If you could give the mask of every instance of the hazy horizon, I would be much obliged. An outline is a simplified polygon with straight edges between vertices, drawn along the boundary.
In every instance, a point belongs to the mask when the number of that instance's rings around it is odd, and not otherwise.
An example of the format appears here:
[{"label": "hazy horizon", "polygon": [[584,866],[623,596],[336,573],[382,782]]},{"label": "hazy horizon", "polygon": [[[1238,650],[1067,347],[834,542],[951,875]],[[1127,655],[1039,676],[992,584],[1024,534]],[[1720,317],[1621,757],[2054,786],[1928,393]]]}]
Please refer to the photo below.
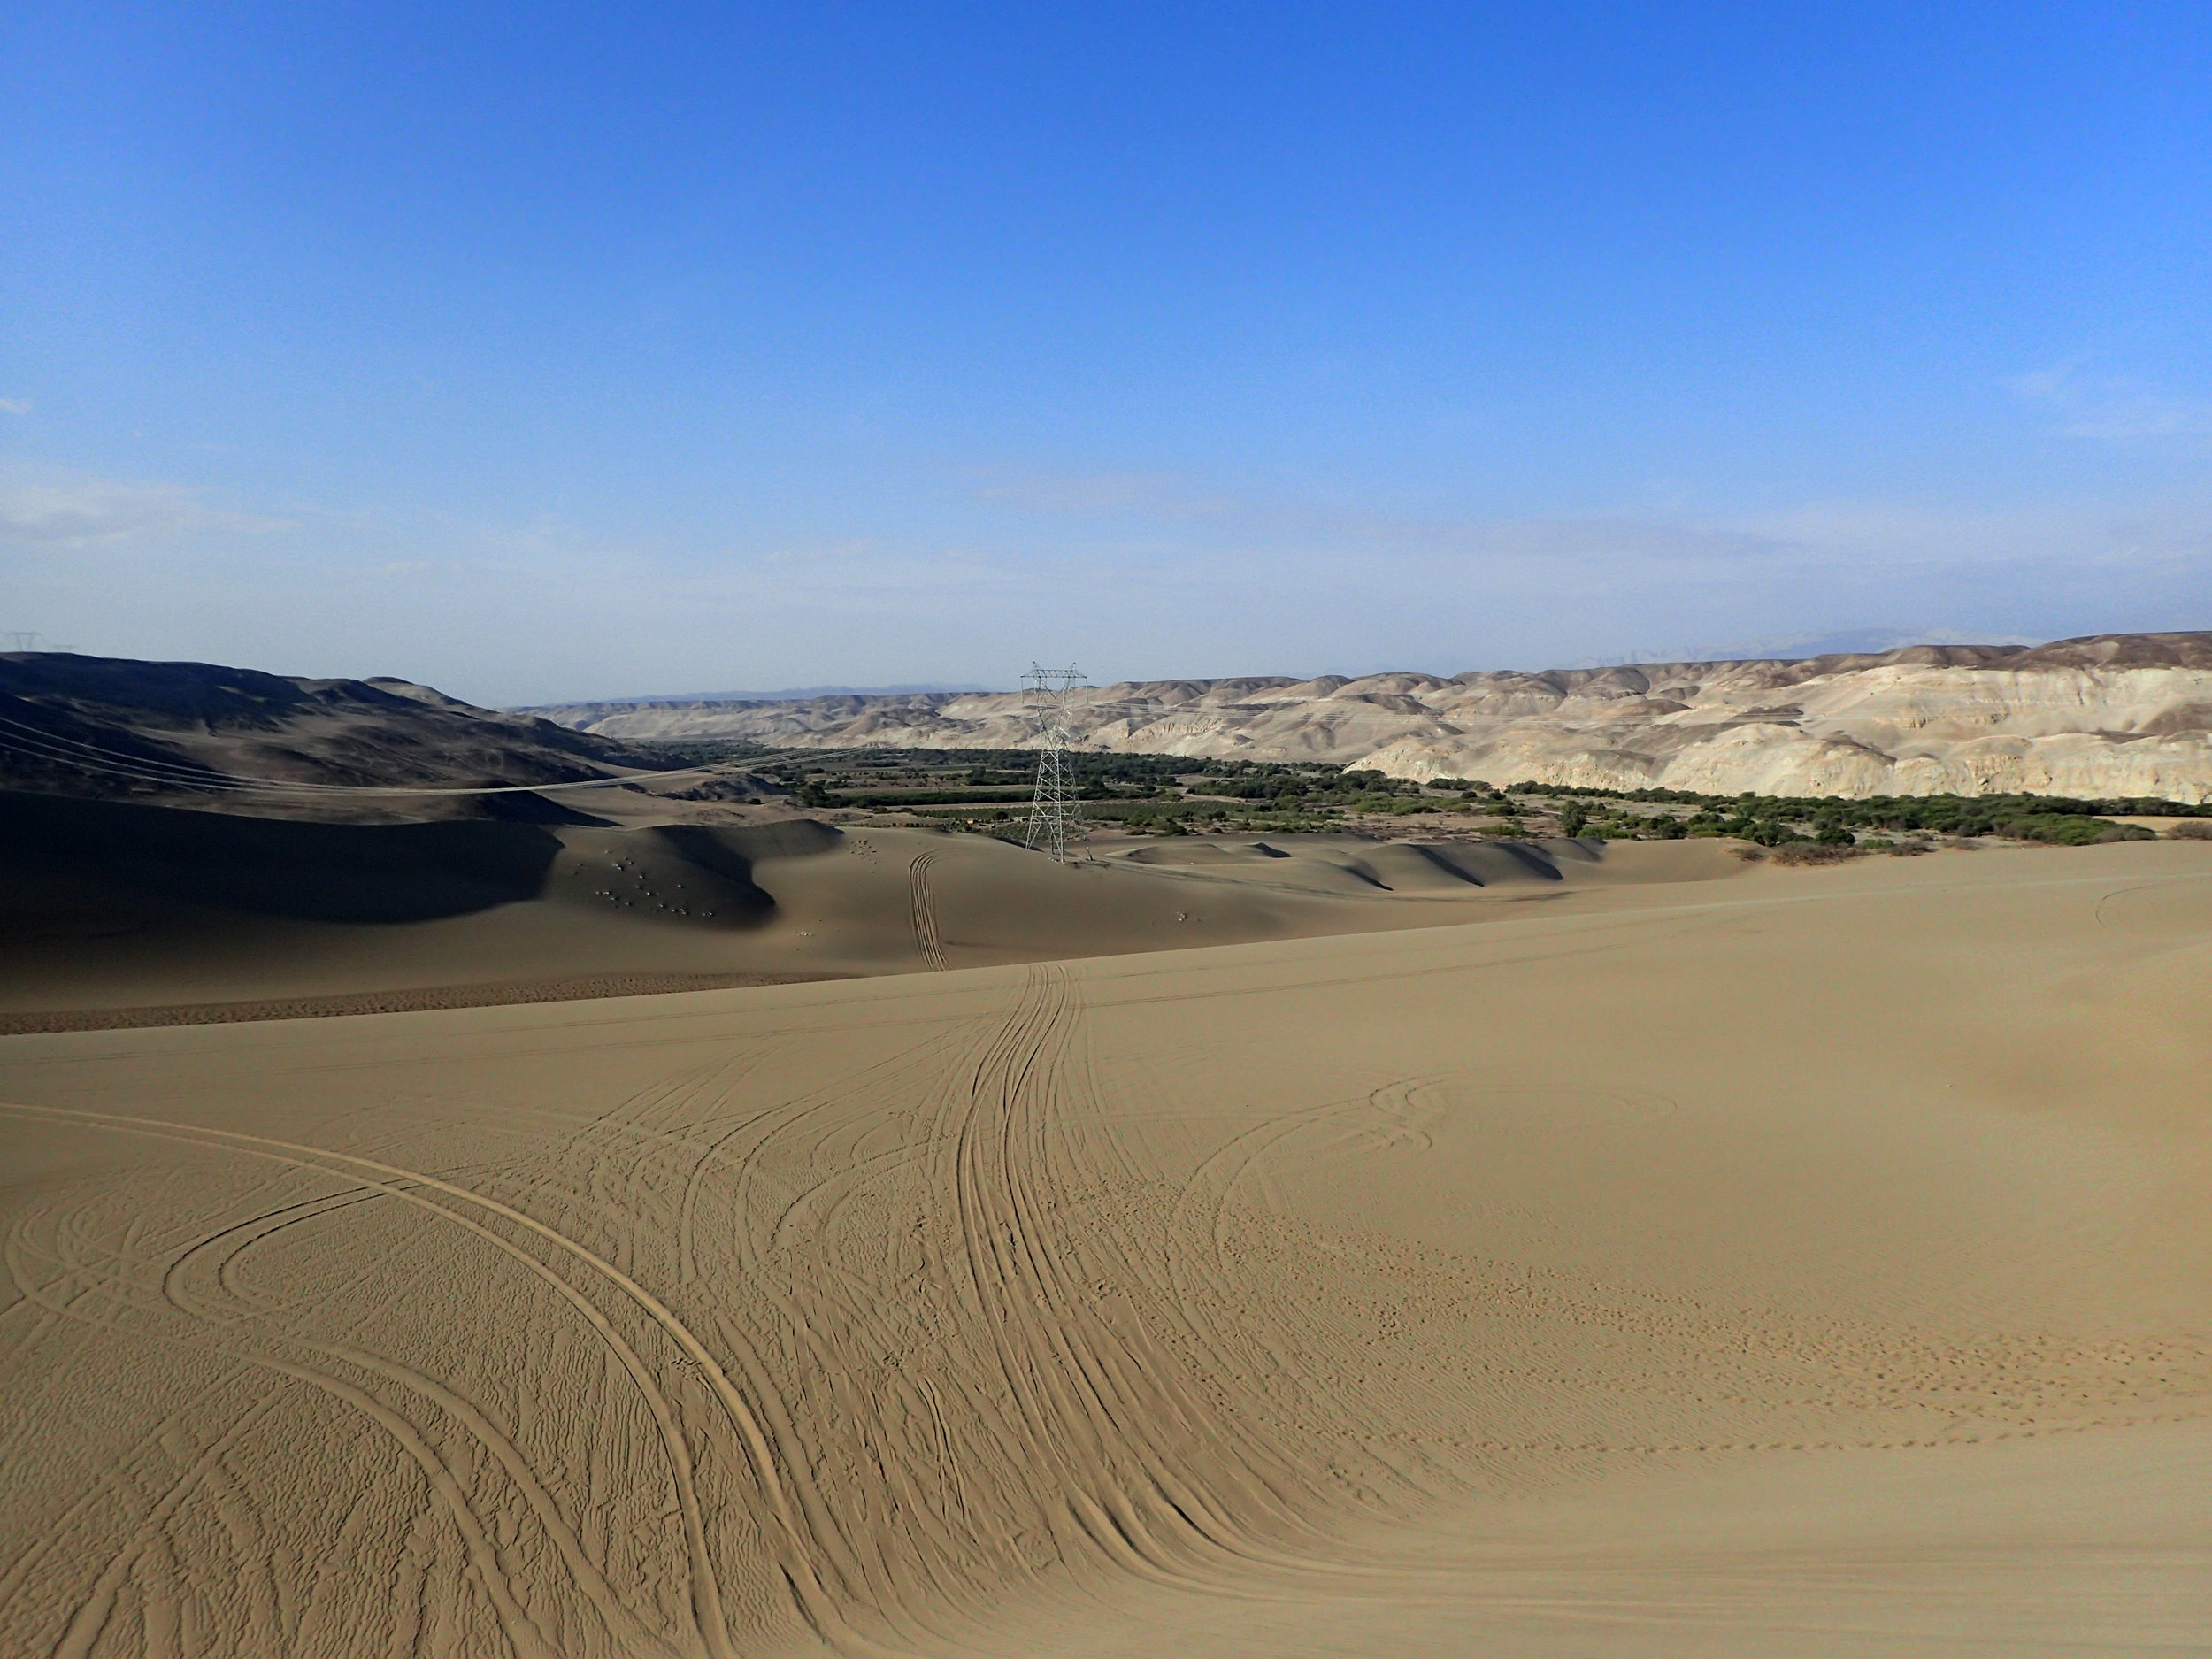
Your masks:
[{"label": "hazy horizon", "polygon": [[[1648,654],[1615,658],[1593,657],[1565,663],[1494,664],[1487,668],[1435,669],[1405,664],[1354,671],[1324,668],[1307,672],[1279,669],[1238,674],[1187,673],[1142,677],[1152,680],[1221,680],[1237,678],[1274,678],[1296,682],[1338,675],[1349,680],[1391,672],[1422,672],[1443,678],[1467,672],[1593,668],[1671,661],[1755,660],[1768,657],[1795,658],[1845,654],[1878,654],[1917,644],[2034,645],[2049,641],[2022,637],[1928,637],[1879,629],[1770,641],[1761,645],[1714,646],[1670,659]],[[621,693],[595,698],[546,698],[543,706],[596,702],[615,703],[797,700],[817,696],[856,695],[1001,694],[1021,689],[1017,678],[998,684],[950,683],[873,686],[821,685],[760,691]],[[1091,685],[1124,683],[1140,677],[1085,675]]]},{"label": "hazy horizon", "polygon": [[205,659],[303,674],[398,674],[488,705],[641,696],[638,686],[1011,684],[1032,658],[1079,662],[1097,680],[1575,664],[1777,652],[1826,638],[2012,641],[2202,626],[2212,614],[2211,15],[2200,9],[1804,7],[1765,15],[1596,6],[1071,14],[981,5],[904,12],[553,7],[522,27],[412,5],[355,13],[104,13],[35,4],[7,19],[0,185],[17,230],[0,286],[0,626],[105,655]]},{"label": "hazy horizon", "polygon": [[[2044,638],[1865,629],[1824,635],[1807,635],[1697,647],[1669,657],[1654,653],[1590,657],[1566,662],[1522,662],[1452,669],[1402,663],[1356,668],[1280,669],[1217,673],[1186,672],[1146,676],[1084,673],[1090,686],[1184,680],[1270,680],[1295,683],[1334,677],[1348,680],[1395,673],[1420,673],[1444,680],[1468,673],[1510,672],[1533,672],[1655,664],[1664,662],[1721,662],[1768,659],[1799,660],[1824,656],[1882,654],[1916,645],[2031,646],[2051,642]],[[1007,695],[1022,689],[1019,675],[1011,671],[995,684],[979,680],[869,685],[823,684],[753,689],[627,691],[487,706],[512,708],[562,707],[594,704],[794,701],[837,696]],[[234,662],[214,665],[288,674],[299,679],[388,677],[375,674],[329,675],[310,669],[273,667],[265,664]],[[41,643],[31,649],[58,652],[77,649]],[[419,681],[442,692],[449,688],[431,682]]]}]

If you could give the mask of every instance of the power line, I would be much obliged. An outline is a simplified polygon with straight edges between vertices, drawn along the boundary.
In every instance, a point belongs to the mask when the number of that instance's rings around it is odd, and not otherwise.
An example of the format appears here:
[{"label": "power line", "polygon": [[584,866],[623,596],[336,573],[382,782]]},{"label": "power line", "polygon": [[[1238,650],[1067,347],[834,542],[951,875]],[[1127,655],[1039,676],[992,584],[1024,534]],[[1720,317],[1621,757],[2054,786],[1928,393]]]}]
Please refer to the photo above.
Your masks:
[{"label": "power line", "polygon": [[1087,856],[1087,833],[1079,804],[1071,787],[1065,751],[1073,740],[1071,715],[1075,691],[1085,687],[1085,678],[1078,668],[1048,669],[1035,664],[1024,678],[1029,713],[1038,727],[1040,743],[1036,784],[1025,842],[1029,849],[1045,850],[1058,864],[1082,862]]}]

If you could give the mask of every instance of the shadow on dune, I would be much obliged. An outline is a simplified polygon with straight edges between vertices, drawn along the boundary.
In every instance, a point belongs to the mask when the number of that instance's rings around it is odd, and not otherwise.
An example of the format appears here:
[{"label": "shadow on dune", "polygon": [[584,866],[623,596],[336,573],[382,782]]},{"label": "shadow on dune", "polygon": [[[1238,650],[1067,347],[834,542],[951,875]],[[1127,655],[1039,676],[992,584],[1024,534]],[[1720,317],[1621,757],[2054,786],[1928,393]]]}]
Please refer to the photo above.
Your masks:
[{"label": "shadow on dune", "polygon": [[1540,844],[1524,841],[1495,841],[1480,843],[1450,842],[1431,844],[1399,843],[1405,852],[1416,856],[1448,874],[1478,886],[1528,880],[1557,881],[1565,879],[1562,864],[1592,864],[1600,862],[1598,854],[1573,841],[1553,841]]},{"label": "shadow on dune", "polygon": [[480,809],[485,818],[504,823],[567,826],[584,827],[613,827],[614,820],[592,815],[533,791],[512,794],[487,795],[480,798]]},{"label": "shadow on dune", "polygon": [[1237,866],[1263,869],[1279,860],[1339,873],[1380,892],[1437,892],[1459,887],[1563,881],[1566,865],[1595,865],[1602,856],[1578,841],[1371,842],[1346,838],[1284,837],[1279,841],[1179,841],[1134,849],[1118,855],[1126,863],[1204,869],[1225,874]]},{"label": "shadow on dune", "polygon": [[541,825],[482,820],[370,826],[316,824],[37,795],[0,796],[0,861],[17,900],[33,898],[58,880],[162,909],[184,906],[331,922],[409,922],[461,915],[539,895],[563,843]]},{"label": "shadow on dune", "polygon": [[[545,803],[542,815],[514,807],[515,821],[478,819],[394,825],[335,825],[0,792],[0,910],[42,913],[87,897],[124,903],[134,910],[211,910],[254,916],[338,923],[407,923],[460,916],[548,895],[557,859],[576,849],[575,830],[595,849],[618,849],[676,872],[687,868],[709,879],[710,902],[726,924],[764,922],[776,902],[753,879],[757,860],[824,852],[838,844],[837,832],[810,821],[726,829],[679,826],[618,833],[603,844],[594,819]],[[526,803],[536,797],[504,796],[503,803]]]}]

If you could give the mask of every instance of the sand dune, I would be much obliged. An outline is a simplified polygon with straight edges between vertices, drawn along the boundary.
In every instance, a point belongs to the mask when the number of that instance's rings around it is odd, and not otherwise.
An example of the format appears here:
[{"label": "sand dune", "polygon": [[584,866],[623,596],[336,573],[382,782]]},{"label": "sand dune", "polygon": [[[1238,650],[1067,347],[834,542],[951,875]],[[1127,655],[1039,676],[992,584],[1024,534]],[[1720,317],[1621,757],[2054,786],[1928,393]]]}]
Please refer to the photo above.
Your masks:
[{"label": "sand dune", "polygon": [[[530,1000],[580,981],[622,979],[627,991],[910,972],[1455,923],[1506,905],[1656,881],[1726,879],[1744,872],[1720,844],[1511,843],[1429,847],[1337,836],[1164,843],[1102,841],[1098,862],[1069,869],[995,840],[929,831],[839,828],[803,819],[730,826],[678,824],[629,829],[480,822],[338,826],[43,797],[0,796],[0,1030],[92,1024],[92,1010],[133,1010],[131,1024],[174,1024],[190,1004],[251,1004],[210,1011],[217,1018]],[[86,1012],[74,1023],[19,1017]]]},{"label": "sand dune", "polygon": [[[1663,786],[1704,793],[1832,795],[2026,793],[2093,798],[2151,796],[2194,803],[2212,799],[2212,634],[2101,635],[2035,647],[1920,646],[1881,654],[1548,671],[1183,680],[1115,684],[1089,692],[1077,717],[1077,734],[1094,750],[1345,764],[1418,780],[1451,777],[1623,789]],[[1019,696],[933,694],[743,703],[646,702],[559,705],[529,711],[603,737],[627,740],[711,735],[811,747],[1023,748],[1034,744],[1034,728]]]},{"label": "sand dune", "polygon": [[[1531,904],[1464,887],[1467,924],[994,965],[955,919],[979,870],[948,841],[884,871],[852,924],[947,972],[581,1003],[0,1041],[9,1286],[0,1325],[7,1502],[0,1517],[0,1649],[46,1653],[1903,1655],[2201,1649],[2212,1633],[2212,1146],[2204,1110],[2212,941],[2212,848],[2181,842],[1940,856],[1687,883],[1630,882]],[[1250,884],[1266,864],[1356,882],[1348,861],[1289,848],[1094,879],[1273,905],[1355,903]],[[759,860],[761,890],[827,917],[859,887],[780,887]],[[1432,906],[1395,890],[1356,902],[1372,913]],[[793,872],[865,865],[842,850]]]}]

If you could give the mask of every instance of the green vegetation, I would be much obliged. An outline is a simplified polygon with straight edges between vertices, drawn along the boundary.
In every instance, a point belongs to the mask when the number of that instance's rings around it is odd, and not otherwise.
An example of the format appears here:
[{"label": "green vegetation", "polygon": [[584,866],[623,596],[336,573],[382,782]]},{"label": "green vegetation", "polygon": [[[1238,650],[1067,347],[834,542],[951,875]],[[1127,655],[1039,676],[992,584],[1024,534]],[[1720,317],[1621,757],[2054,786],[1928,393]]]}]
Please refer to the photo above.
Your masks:
[{"label": "green vegetation", "polygon": [[873,809],[896,809],[959,803],[1028,802],[1031,790],[982,789],[913,790],[892,793],[833,794],[818,788],[815,793],[821,798],[813,804]]},{"label": "green vegetation", "polygon": [[2017,838],[2064,845],[2080,846],[2118,840],[2156,839],[2153,832],[2139,826],[2119,825],[2097,818],[2053,814],[2036,814],[2005,821],[2001,833]]},{"label": "green vegetation", "polygon": [[708,738],[667,740],[617,739],[624,748],[652,757],[656,761],[671,768],[686,765],[709,765],[751,760],[767,752],[761,744],[750,741]]},{"label": "green vegetation", "polygon": [[[1440,778],[1424,784],[1333,764],[1071,752],[1066,764],[1087,818],[1139,833],[1293,833],[1380,826],[1377,820],[1429,819],[1435,831],[1497,837],[1563,835],[1609,839],[1733,838],[1769,848],[1824,848],[1845,856],[1855,848],[1898,844],[1909,850],[1930,837],[2003,837],[2065,845],[2147,837],[2150,832],[2109,821],[2117,814],[2212,818],[2212,809],[2151,799],[2085,800],[2032,795],[1845,797],[1723,796],[1660,788],[1623,791],[1548,784],[1495,786],[1476,779]],[[803,807],[899,812],[979,832],[1018,825],[1033,775],[1033,755],[1009,750],[787,749],[705,742],[648,746],[675,760],[737,759],[782,782]]]},{"label": "green vegetation", "polygon": [[1940,795],[1924,797],[1878,797],[1855,801],[1774,797],[1703,798],[1697,811],[1681,822],[1686,834],[1731,836],[1772,847],[1804,839],[1832,846],[1853,845],[1859,833],[1932,833],[1955,838],[1997,836],[2078,845],[2101,841],[2148,838],[2150,832],[2109,822],[2104,813],[2137,808],[2049,797],[2008,795],[1970,797]]},{"label": "green vegetation", "polygon": [[1861,798],[1764,796],[1747,793],[1730,797],[1660,788],[1622,791],[1541,784],[1511,785],[1516,795],[1541,797],[1570,797],[1597,801],[1693,805],[1707,812],[1808,818],[1826,815],[1857,827],[1969,834],[1994,833],[1950,826],[2001,823],[2037,815],[2085,816],[2148,815],[2212,817],[2212,804],[2196,806],[2146,797],[2087,800],[2038,795],[1976,795],[1876,796]]}]

